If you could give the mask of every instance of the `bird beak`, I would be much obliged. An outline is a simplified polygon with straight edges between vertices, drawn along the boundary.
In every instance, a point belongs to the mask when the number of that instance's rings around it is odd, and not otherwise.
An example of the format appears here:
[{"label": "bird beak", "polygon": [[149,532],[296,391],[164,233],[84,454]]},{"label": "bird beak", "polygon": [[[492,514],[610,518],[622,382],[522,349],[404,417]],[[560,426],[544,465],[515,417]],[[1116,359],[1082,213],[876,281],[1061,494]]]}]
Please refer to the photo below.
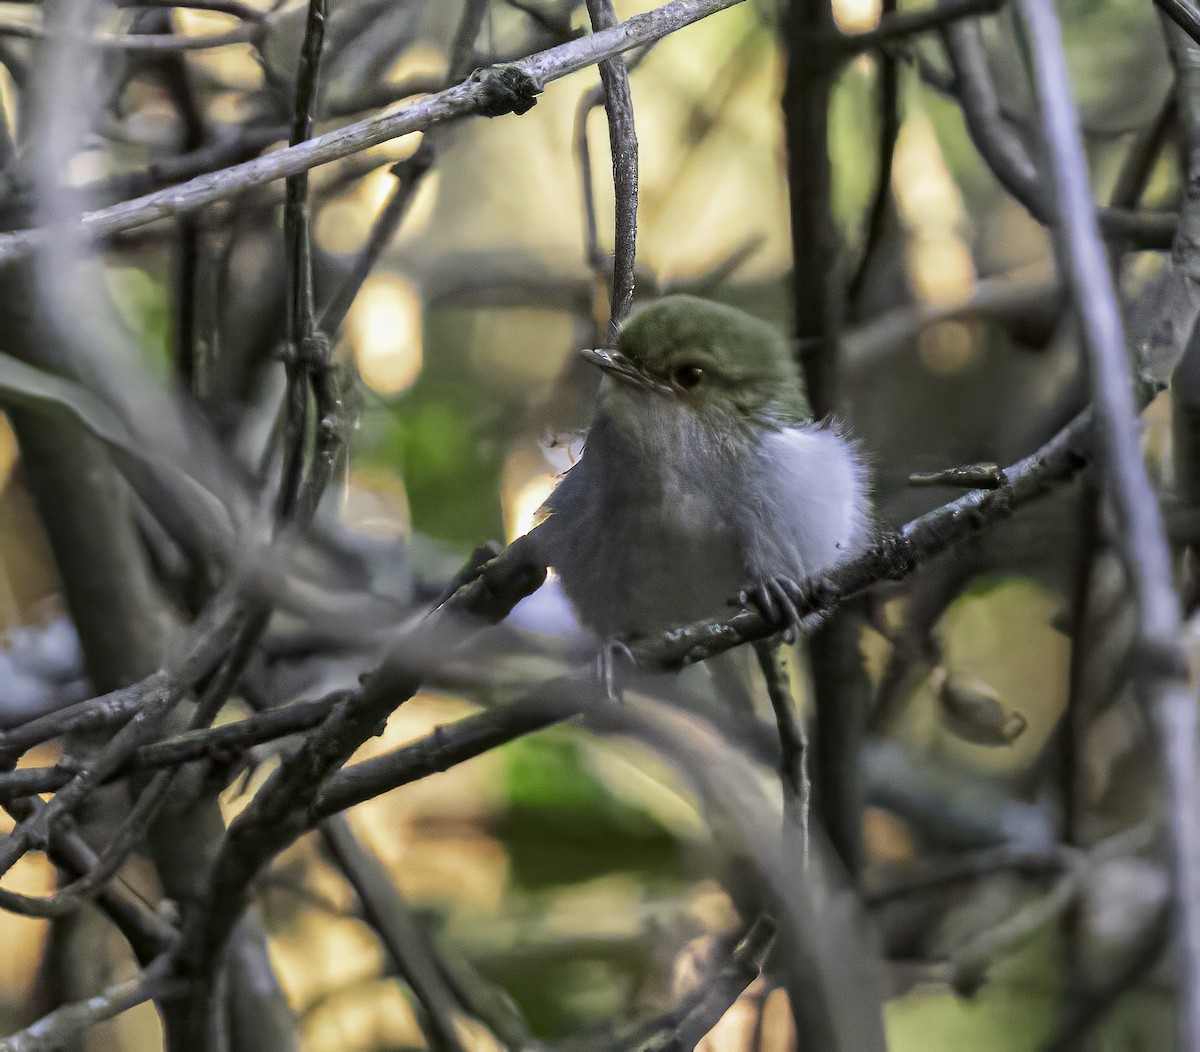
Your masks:
[{"label": "bird beak", "polygon": [[649,377],[634,366],[625,355],[615,348],[583,348],[580,353],[585,360],[605,371],[616,379],[633,387],[665,393],[671,392],[669,387]]}]

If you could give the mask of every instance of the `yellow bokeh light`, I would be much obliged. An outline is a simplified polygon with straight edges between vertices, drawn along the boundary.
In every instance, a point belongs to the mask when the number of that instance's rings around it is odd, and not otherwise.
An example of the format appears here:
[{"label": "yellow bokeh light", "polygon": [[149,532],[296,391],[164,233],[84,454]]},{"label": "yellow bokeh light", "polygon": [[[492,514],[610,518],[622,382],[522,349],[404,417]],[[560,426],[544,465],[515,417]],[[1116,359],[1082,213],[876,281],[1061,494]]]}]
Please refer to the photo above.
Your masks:
[{"label": "yellow bokeh light", "polygon": [[960,371],[973,363],[978,357],[977,344],[970,329],[965,323],[957,321],[945,321],[931,326],[922,332],[918,339],[918,352],[922,362],[930,371],[940,375],[949,375]]},{"label": "yellow bokeh light", "polygon": [[363,381],[380,394],[394,394],[409,388],[419,375],[423,361],[423,314],[420,294],[412,282],[397,274],[375,274],[367,279],[348,316],[346,330]]},{"label": "yellow bokeh light", "polygon": [[439,49],[428,43],[417,43],[404,51],[388,71],[387,78],[388,83],[401,83],[408,80],[427,77],[432,78],[444,77],[446,73],[446,57]]},{"label": "yellow bokeh light", "polygon": [[936,224],[945,226],[961,224],[965,219],[965,206],[959,189],[948,167],[935,131],[928,117],[918,112],[906,118],[901,126],[896,145],[892,185],[901,212],[908,225]]},{"label": "yellow bokeh light", "polygon": [[501,484],[501,498],[506,534],[510,541],[529,532],[535,524],[538,511],[558,483],[561,472],[569,465],[557,467],[547,455],[547,451],[534,444],[524,444],[510,451],[504,466]]},{"label": "yellow bokeh light", "polygon": [[904,121],[898,138],[893,175],[893,187],[900,213],[909,234],[908,269],[914,293],[926,303],[951,303],[970,296],[976,284],[976,271],[971,250],[965,239],[966,213],[964,201],[947,163],[932,125],[926,116],[917,112]]},{"label": "yellow bokeh light", "polygon": [[371,218],[357,201],[350,200],[337,200],[326,205],[319,211],[314,226],[314,236],[321,248],[333,254],[348,255],[358,250],[367,234]]},{"label": "yellow bokeh light", "polygon": [[975,269],[970,250],[962,240],[951,232],[936,229],[918,233],[910,243],[909,274],[915,294],[923,301],[933,303],[953,303],[970,297],[975,287]]},{"label": "yellow bokeh light", "polygon": [[847,33],[863,32],[873,29],[878,25],[881,15],[881,0],[834,0],[832,7],[833,17],[839,29]]},{"label": "yellow bokeh light", "polygon": [[557,477],[549,472],[529,478],[517,488],[510,501],[505,504],[505,525],[510,540],[528,533],[534,526],[537,513],[557,484]]},{"label": "yellow bokeh light", "polygon": [[18,449],[16,439],[7,416],[0,414],[0,488],[7,486],[9,480],[18,455]]}]

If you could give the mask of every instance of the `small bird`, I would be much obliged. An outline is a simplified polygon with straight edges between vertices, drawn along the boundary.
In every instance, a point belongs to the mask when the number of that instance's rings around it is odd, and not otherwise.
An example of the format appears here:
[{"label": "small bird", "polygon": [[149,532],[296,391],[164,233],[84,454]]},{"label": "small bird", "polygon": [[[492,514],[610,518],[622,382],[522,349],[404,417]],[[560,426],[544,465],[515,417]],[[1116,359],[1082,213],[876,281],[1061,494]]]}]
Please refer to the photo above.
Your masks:
[{"label": "small bird", "polygon": [[605,372],[580,460],[567,472],[542,508],[536,535],[541,554],[556,573],[581,620],[608,642],[626,643],[728,611],[730,602],[753,603],[778,624],[797,621],[795,582],[828,569],[864,548],[871,533],[866,469],[855,445],[835,426],[814,421],[801,378],[782,335],[768,324],[734,308],[686,295],[671,295],[640,310],[623,326],[616,347],[581,352]]}]

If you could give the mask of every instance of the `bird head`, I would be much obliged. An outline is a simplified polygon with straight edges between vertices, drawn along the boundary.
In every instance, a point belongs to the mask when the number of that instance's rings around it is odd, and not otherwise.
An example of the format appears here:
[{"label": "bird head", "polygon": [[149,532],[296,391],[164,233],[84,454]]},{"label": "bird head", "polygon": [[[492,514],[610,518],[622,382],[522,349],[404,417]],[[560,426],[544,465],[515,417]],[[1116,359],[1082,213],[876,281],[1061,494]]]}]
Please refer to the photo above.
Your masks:
[{"label": "bird head", "polygon": [[787,341],[774,327],[735,308],[687,295],[671,295],[638,310],[623,327],[616,347],[582,352],[588,360],[602,369],[612,380],[601,396],[607,404],[618,403],[625,414],[689,413],[716,427],[803,421],[811,416],[801,377],[788,352]]}]

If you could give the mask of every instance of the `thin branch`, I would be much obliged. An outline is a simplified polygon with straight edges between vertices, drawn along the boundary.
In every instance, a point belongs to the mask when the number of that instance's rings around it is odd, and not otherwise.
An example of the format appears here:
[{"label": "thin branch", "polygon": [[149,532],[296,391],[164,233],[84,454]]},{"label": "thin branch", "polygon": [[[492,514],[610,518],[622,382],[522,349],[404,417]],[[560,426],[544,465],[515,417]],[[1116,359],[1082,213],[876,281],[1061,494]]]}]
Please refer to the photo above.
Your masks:
[{"label": "thin branch", "polygon": [[842,36],[837,44],[844,56],[851,56],[935,29],[939,29],[955,22],[998,12],[1005,4],[1007,0],[943,0],[934,8],[886,14],[875,28],[863,32]]},{"label": "thin branch", "polygon": [[[287,390],[285,396],[284,450],[276,513],[281,524],[292,518],[301,499],[308,437],[309,391],[320,383],[318,373],[328,369],[329,341],[317,338],[313,287],[311,217],[308,200],[308,170],[290,175],[286,182],[283,228],[288,272],[287,316]],[[326,0],[309,0],[294,92],[294,111],[289,143],[293,149],[311,138],[319,87],[320,64],[325,32]]]},{"label": "thin branch", "polygon": [[19,1032],[0,1040],[0,1052],[50,1052],[70,1046],[76,1038],[90,1028],[147,1001],[160,997],[171,983],[166,977],[168,961],[161,959],[134,979],[114,985],[93,997],[60,1007]]},{"label": "thin branch", "polygon": [[[616,214],[615,219],[614,257],[610,315],[606,342],[615,345],[621,324],[631,309],[634,292],[638,188],[638,150],[628,72],[625,63],[618,56],[600,61],[599,70],[603,85],[611,151]],[[594,33],[618,25],[611,0],[585,0]]]},{"label": "thin branch", "polygon": [[[895,55],[884,53],[876,57],[876,69],[879,121],[876,181],[868,211],[862,250],[857,266],[848,284],[846,296],[851,309],[858,303],[877,251],[882,242],[886,223],[892,204],[892,179],[895,150],[900,128],[899,83],[899,64]],[[884,16],[894,15],[897,0],[884,0],[883,7]]]},{"label": "thin branch", "polygon": [[[559,45],[507,66],[491,67],[463,82],[398,111],[376,115],[313,138],[304,143],[126,202],[84,214],[80,221],[84,234],[96,240],[165,218],[188,213],[262,185],[322,165],[414,131],[421,131],[445,120],[480,113],[491,115],[514,111],[514,106],[528,107],[547,83],[630,49],[653,42],[710,15],[734,6],[743,0],[675,0],[661,7],[632,17],[616,27]],[[26,255],[49,236],[46,229],[33,229],[0,236],[0,262]]]},{"label": "thin branch", "polygon": [[393,165],[391,171],[397,183],[371,228],[366,243],[355,258],[350,271],[320,315],[320,328],[331,341],[338,333],[354,301],[366,280],[395,236],[425,176],[433,165],[433,150],[424,140],[416,151],[408,158]]},{"label": "thin branch", "polygon": [[1014,874],[1034,880],[1041,880],[1061,874],[1071,861],[1061,850],[1053,850],[1049,853],[1022,853],[1005,846],[956,857],[948,861],[926,865],[917,871],[868,885],[863,892],[864,904],[871,908],[879,908],[908,898],[943,895],[946,891],[962,884],[973,884],[984,878],[1000,874]]},{"label": "thin branch", "polygon": [[404,632],[386,661],[371,675],[360,694],[346,699],[278,768],[230,826],[208,881],[208,892],[185,928],[180,960],[185,972],[197,985],[188,1011],[191,1037],[198,1044],[207,1030],[213,1007],[215,970],[228,938],[247,901],[250,883],[275,855],[304,832],[314,815],[312,806],[323,779],[343,765],[363,742],[378,732],[383,720],[419,688],[429,655],[449,649],[447,636],[461,644],[485,626],[506,617],[516,602],[542,585],[546,570],[532,559],[529,537],[519,539],[451,599]]},{"label": "thin branch", "polygon": [[224,652],[233,627],[228,620],[222,621],[218,613],[211,615],[197,626],[183,658],[168,676],[169,686],[162,694],[154,694],[72,778],[48,803],[39,807],[0,843],[0,873],[6,873],[26,851],[47,842],[55,822],[63,820],[78,809],[95,786],[100,784],[155,732],[194,682],[208,671]]},{"label": "thin branch", "polygon": [[[86,41],[87,46],[104,51],[118,51],[128,53],[150,52],[154,53],[198,51],[245,43],[260,44],[265,30],[260,22],[245,22],[220,33],[190,36],[171,34],[99,34]],[[39,25],[15,23],[0,24],[0,36],[34,40],[44,40],[54,36]]]},{"label": "thin branch", "polygon": [[1043,279],[1013,275],[981,279],[969,295],[960,300],[940,304],[917,303],[890,310],[857,327],[847,330],[842,338],[847,376],[858,377],[873,368],[880,358],[906,346],[928,327],[943,321],[976,319],[1003,324],[1038,312],[1056,310],[1064,300],[1063,288],[1057,278]]},{"label": "thin branch", "polygon": [[455,1026],[454,1016],[460,1010],[432,958],[432,950],[410,909],[393,884],[391,876],[373,853],[360,842],[344,816],[333,816],[320,824],[324,842],[357,894],[365,916],[383,941],[399,974],[423,1009],[423,1022],[432,1048],[452,1052],[463,1052],[464,1048]]},{"label": "thin branch", "polygon": [[1088,358],[1102,476],[1118,522],[1113,536],[1134,594],[1137,612],[1134,677],[1141,698],[1158,723],[1167,788],[1175,908],[1179,929],[1180,987],[1180,1037],[1185,1048],[1200,1047],[1200,829],[1196,826],[1200,797],[1197,784],[1197,715],[1180,646],[1181,618],[1158,501],[1147,474],[1140,446],[1137,411],[1126,358],[1122,321],[1089,190],[1086,160],[1071,93],[1059,23],[1051,0],[1017,0],[1032,59],[1035,91],[1041,114],[1048,170],[1059,222],[1054,229],[1056,246],[1079,318]]},{"label": "thin branch", "polygon": [[[396,184],[373,224],[365,244],[356,257],[347,275],[321,314],[319,328],[331,342],[339,331],[354,301],[366,280],[397,233],[420,186],[433,164],[436,153],[436,133],[431,131],[425,134],[417,150],[409,157],[392,166],[391,173],[396,180]],[[474,58],[474,45],[487,10],[487,5],[476,0],[467,0],[450,49],[449,64],[449,80],[453,82],[469,74]]]},{"label": "thin branch", "polygon": [[780,747],[779,772],[783,793],[785,850],[792,849],[791,838],[798,837],[799,841],[797,857],[801,860],[802,869],[806,871],[809,857],[809,823],[812,789],[807,768],[808,744],[803,720],[797,712],[788,681],[786,667],[782,664],[779,643],[770,639],[754,643],[755,653],[766,684],[769,698],[775,717]]},{"label": "thin branch", "polygon": [[[1009,120],[990,71],[987,52],[979,24],[968,20],[948,25],[943,31],[943,39],[955,73],[954,88],[972,141],[998,182],[1041,224],[1050,225],[1052,217],[1042,177],[1024,142]],[[1169,247],[1179,217],[1165,214],[1145,214],[1117,208],[1101,208],[1097,210],[1101,230],[1106,238],[1135,241],[1143,248]]]},{"label": "thin branch", "polygon": [[1109,206],[1120,209],[1137,209],[1157,160],[1178,117],[1178,101],[1175,92],[1169,92],[1152,124],[1138,133],[1131,144],[1115,181]]},{"label": "thin branch", "polygon": [[631,1052],[673,1052],[684,1049],[693,1049],[712,1029],[734,1003],[759,976],[775,936],[775,925],[768,919],[761,915],[751,926],[730,956],[701,981],[677,1006],[659,1018],[639,1027],[635,1034],[616,1043],[616,1049]]},{"label": "thin branch", "polygon": [[[599,281],[601,270],[610,265],[615,266],[615,260],[600,247],[599,240],[595,196],[587,124],[591,112],[605,102],[606,90],[602,81],[582,96],[576,111],[574,134],[576,155],[580,174],[583,205],[585,244],[585,258],[589,267],[596,273]],[[627,75],[631,74],[649,54],[651,47],[623,56]]]},{"label": "thin branch", "polygon": [[114,0],[113,6],[120,9],[139,8],[182,9],[202,10],[231,15],[243,21],[254,22],[265,21],[266,13],[240,0]]},{"label": "thin branch", "polygon": [[1005,115],[989,65],[989,59],[981,28],[977,22],[967,21],[945,27],[942,37],[954,74],[958,98],[970,137],[985,162],[1000,183],[1037,218],[1044,222],[1047,215],[1042,185],[1036,165],[1023,140]]}]

